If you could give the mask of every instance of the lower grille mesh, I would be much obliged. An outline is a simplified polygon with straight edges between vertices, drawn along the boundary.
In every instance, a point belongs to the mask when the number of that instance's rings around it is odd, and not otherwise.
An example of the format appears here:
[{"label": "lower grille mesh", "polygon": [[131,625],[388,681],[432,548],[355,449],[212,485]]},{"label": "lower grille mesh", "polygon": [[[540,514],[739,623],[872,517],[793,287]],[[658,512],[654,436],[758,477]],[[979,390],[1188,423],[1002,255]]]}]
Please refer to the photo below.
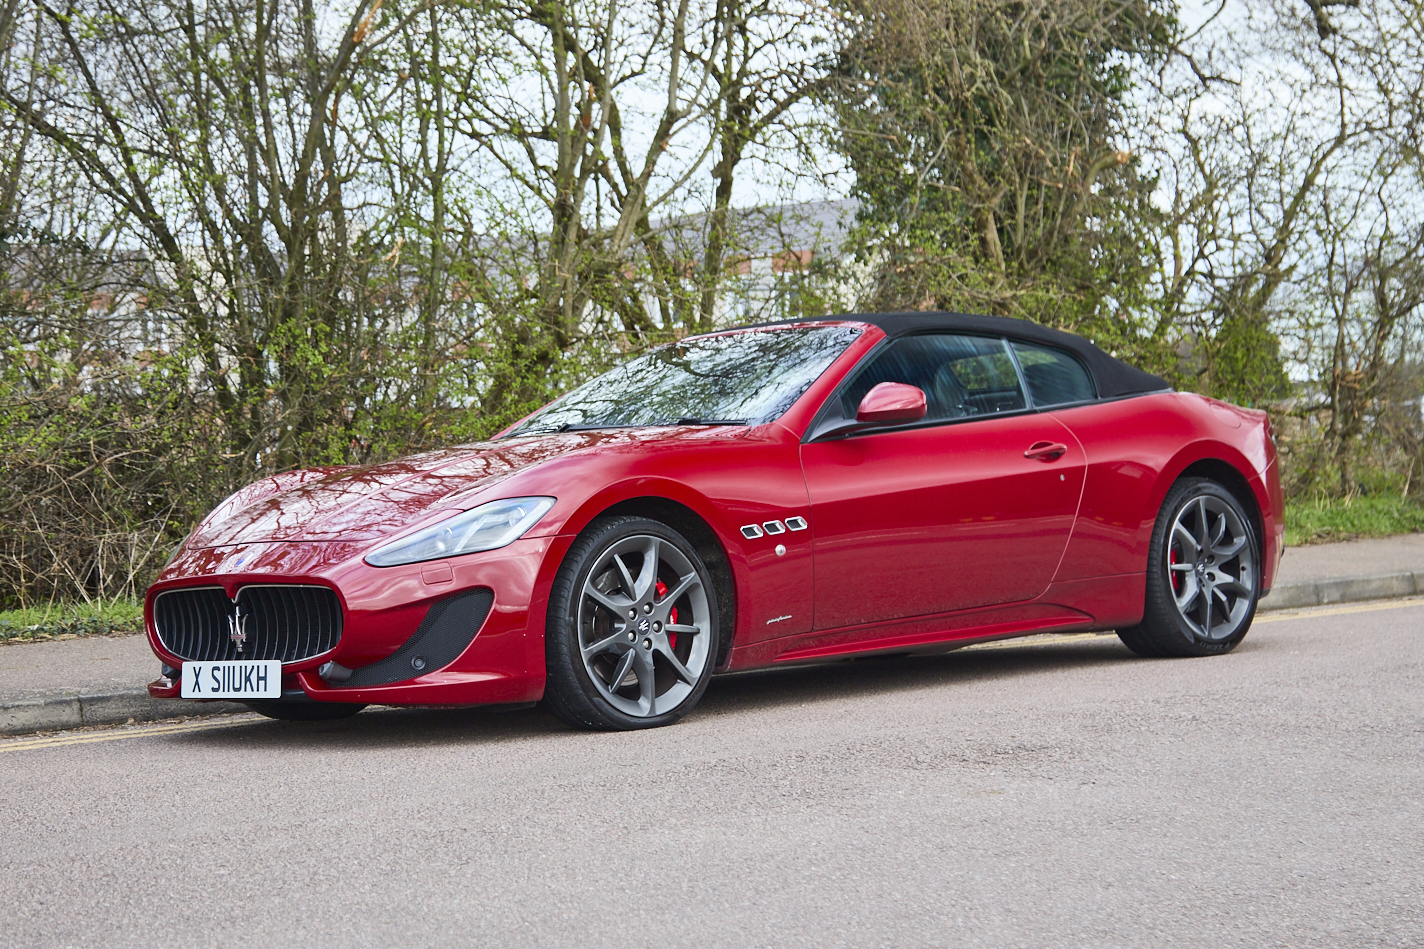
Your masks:
[{"label": "lower grille mesh", "polygon": [[333,591],[325,587],[305,585],[259,585],[240,588],[235,605],[220,588],[195,588],[175,590],[158,595],[154,603],[154,617],[159,639],[169,651],[187,661],[216,661],[246,659],[274,659],[289,663],[318,655],[332,649],[340,639],[342,628],[341,604]]}]

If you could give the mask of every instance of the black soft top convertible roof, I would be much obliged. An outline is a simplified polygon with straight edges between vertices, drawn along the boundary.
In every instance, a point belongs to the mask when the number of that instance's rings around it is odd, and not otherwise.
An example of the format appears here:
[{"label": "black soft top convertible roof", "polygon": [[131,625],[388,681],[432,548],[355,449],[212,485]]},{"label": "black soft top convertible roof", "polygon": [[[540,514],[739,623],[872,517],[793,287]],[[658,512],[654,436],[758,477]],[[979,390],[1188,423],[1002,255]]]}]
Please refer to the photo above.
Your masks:
[{"label": "black soft top convertible roof", "polygon": [[855,321],[875,325],[892,338],[930,331],[955,332],[1005,337],[1052,346],[1071,352],[1085,364],[1093,375],[1100,399],[1168,390],[1172,387],[1162,378],[1136,368],[1111,356],[1084,338],[1020,319],[942,312],[903,312],[899,313],[829,315],[816,320],[800,319],[758,325],[767,326],[833,320]]}]

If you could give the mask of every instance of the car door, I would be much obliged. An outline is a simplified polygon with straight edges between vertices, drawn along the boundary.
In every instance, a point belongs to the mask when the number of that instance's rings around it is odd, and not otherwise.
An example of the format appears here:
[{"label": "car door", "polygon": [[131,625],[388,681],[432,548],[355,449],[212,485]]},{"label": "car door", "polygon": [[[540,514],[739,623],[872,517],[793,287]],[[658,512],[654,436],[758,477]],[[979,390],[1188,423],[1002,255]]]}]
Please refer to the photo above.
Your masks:
[{"label": "car door", "polygon": [[[1004,340],[951,334],[925,334],[897,339],[872,355],[818,419],[801,453],[810,502],[813,543],[815,629],[821,630],[1032,599],[1044,592],[1052,579],[1071,533],[1084,478],[1084,453],[1070,431],[1050,415],[1033,412],[1027,406],[1017,368]],[[873,385],[888,381],[917,385],[926,392],[927,414],[921,422],[837,437],[823,434],[853,417],[860,400]]]}]

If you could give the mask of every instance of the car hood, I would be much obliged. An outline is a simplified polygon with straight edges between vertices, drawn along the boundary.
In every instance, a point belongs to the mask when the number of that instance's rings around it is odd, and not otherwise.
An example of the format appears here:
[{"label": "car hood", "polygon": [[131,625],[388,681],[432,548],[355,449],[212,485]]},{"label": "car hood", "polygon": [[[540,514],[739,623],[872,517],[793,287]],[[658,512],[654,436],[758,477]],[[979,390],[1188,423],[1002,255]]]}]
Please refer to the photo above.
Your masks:
[{"label": "car hood", "polygon": [[378,465],[342,469],[297,483],[231,510],[217,509],[187,543],[190,548],[277,541],[373,541],[388,537],[443,509],[468,509],[485,490],[515,474],[545,462],[593,452],[641,452],[673,441],[719,441],[747,433],[747,429],[648,428],[557,434],[480,443],[421,454]]}]

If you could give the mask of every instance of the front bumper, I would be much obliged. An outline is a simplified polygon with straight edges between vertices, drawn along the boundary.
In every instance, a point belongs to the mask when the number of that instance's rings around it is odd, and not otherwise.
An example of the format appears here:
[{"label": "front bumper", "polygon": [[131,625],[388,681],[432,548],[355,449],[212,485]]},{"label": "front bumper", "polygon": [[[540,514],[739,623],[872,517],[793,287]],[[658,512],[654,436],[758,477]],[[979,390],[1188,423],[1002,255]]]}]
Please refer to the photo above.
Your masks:
[{"label": "front bumper", "polygon": [[[340,639],[331,650],[283,665],[283,690],[299,690],[313,701],[398,705],[475,705],[533,702],[542,697],[545,679],[543,628],[550,586],[572,537],[523,538],[501,549],[432,562],[377,569],[360,560],[370,544],[316,543],[267,543],[184,551],[148,591],[144,617],[152,651],[166,666],[181,668],[182,658],[167,649],[157,635],[153,606],[157,595],[186,586],[221,586],[231,599],[243,585],[276,583],[319,584],[334,590],[342,604],[343,627]],[[355,671],[387,659],[411,639],[434,604],[482,587],[493,592],[492,605],[469,645],[450,662],[401,680],[377,685],[349,686],[325,680],[318,671],[328,661]],[[162,676],[147,687],[155,698],[179,698],[180,683]]]}]

